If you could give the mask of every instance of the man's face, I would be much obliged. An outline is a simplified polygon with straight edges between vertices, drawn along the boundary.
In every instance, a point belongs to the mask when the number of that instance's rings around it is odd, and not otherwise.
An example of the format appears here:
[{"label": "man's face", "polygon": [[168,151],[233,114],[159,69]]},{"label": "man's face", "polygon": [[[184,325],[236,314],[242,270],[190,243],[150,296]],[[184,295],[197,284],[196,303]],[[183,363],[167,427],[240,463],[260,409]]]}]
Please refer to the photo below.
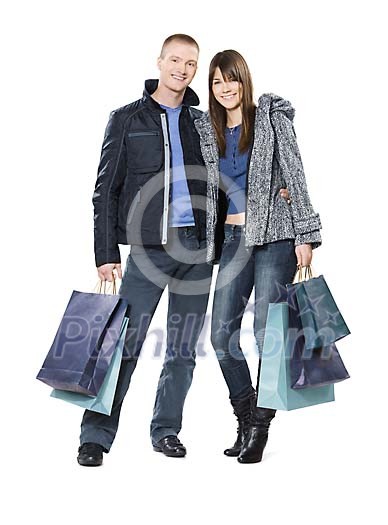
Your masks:
[{"label": "man's face", "polygon": [[198,51],[196,47],[188,44],[177,41],[173,41],[165,47],[164,56],[158,58],[157,64],[160,71],[160,83],[172,91],[179,93],[185,90],[194,77],[197,69]]}]

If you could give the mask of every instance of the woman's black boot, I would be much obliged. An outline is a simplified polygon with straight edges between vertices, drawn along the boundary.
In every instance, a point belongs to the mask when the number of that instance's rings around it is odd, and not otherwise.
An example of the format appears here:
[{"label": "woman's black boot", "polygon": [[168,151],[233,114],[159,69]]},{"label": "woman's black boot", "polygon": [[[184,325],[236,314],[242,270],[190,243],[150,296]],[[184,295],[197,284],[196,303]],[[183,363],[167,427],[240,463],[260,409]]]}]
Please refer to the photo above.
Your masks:
[{"label": "woman's black boot", "polygon": [[275,417],[276,411],[275,409],[264,408],[260,407],[256,407],[252,409],[251,419],[251,423],[248,430],[247,435],[240,453],[237,459],[239,463],[256,463],[261,461],[264,449],[268,439],[268,432],[271,420]]},{"label": "woman's black boot", "polygon": [[255,392],[254,389],[251,394],[245,398],[238,400],[231,400],[232,405],[238,422],[237,436],[236,440],[234,444],[231,448],[224,450],[224,454],[230,457],[235,457],[239,456],[243,443],[248,431],[250,423],[251,417],[251,411],[254,404]]}]

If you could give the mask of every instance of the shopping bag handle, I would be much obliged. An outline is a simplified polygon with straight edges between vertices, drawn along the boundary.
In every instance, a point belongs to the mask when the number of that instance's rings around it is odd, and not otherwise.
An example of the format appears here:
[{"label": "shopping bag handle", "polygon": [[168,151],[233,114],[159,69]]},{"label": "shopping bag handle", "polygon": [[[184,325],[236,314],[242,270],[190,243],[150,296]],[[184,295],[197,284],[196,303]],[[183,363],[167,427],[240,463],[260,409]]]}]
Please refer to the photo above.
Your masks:
[{"label": "shopping bag handle", "polygon": [[[313,273],[312,266],[310,265],[303,267],[303,266],[298,264],[297,266],[297,270],[293,281],[293,284],[303,281],[304,281],[314,277]],[[304,279],[302,274],[303,273],[303,269],[304,268],[305,272],[304,273]],[[307,278],[308,275],[308,279]]]},{"label": "shopping bag handle", "polygon": [[[93,291],[100,294],[102,293],[102,287],[103,289],[103,294],[106,294],[106,287],[107,289],[106,283],[110,281],[108,281],[99,279]],[[116,295],[117,293],[116,286],[116,282],[115,275],[112,273],[113,278],[112,289],[113,294]]]}]

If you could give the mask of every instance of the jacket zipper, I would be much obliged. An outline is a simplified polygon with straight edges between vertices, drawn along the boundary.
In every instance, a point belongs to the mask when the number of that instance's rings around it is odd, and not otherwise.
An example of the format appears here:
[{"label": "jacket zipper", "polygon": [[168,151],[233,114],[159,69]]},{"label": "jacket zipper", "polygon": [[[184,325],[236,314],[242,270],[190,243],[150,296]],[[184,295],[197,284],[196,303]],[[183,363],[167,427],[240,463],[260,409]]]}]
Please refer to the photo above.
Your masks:
[{"label": "jacket zipper", "polygon": [[168,135],[168,130],[166,116],[165,112],[160,114],[164,141],[164,196],[163,209],[162,232],[162,244],[167,244],[168,219],[169,195],[170,177],[170,147]]}]

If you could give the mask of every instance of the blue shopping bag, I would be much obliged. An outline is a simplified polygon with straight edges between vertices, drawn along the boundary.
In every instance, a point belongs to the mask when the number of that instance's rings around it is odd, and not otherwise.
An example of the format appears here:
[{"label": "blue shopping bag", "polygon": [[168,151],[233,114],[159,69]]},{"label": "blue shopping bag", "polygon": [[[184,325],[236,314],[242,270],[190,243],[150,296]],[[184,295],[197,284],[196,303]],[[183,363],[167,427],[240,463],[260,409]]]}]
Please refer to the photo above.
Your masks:
[{"label": "blue shopping bag", "polygon": [[334,401],[334,384],[310,388],[305,388],[297,390],[291,388],[291,378],[290,361],[295,340],[292,336],[293,332],[289,332],[289,323],[288,304],[285,302],[269,303],[261,362],[257,406],[288,411],[324,403]]},{"label": "blue shopping bag", "polygon": [[57,398],[89,410],[101,413],[110,416],[113,403],[118,378],[120,369],[126,332],[129,318],[125,317],[122,323],[121,331],[119,340],[116,345],[114,353],[106,375],[102,385],[96,397],[92,397],[85,394],[56,389],[51,392],[51,397]]},{"label": "blue shopping bag", "polygon": [[66,390],[96,396],[103,382],[113,356],[114,350],[120,335],[121,326],[128,307],[128,302],[116,294],[88,293],[73,291],[51,347],[36,378],[56,389]]}]

